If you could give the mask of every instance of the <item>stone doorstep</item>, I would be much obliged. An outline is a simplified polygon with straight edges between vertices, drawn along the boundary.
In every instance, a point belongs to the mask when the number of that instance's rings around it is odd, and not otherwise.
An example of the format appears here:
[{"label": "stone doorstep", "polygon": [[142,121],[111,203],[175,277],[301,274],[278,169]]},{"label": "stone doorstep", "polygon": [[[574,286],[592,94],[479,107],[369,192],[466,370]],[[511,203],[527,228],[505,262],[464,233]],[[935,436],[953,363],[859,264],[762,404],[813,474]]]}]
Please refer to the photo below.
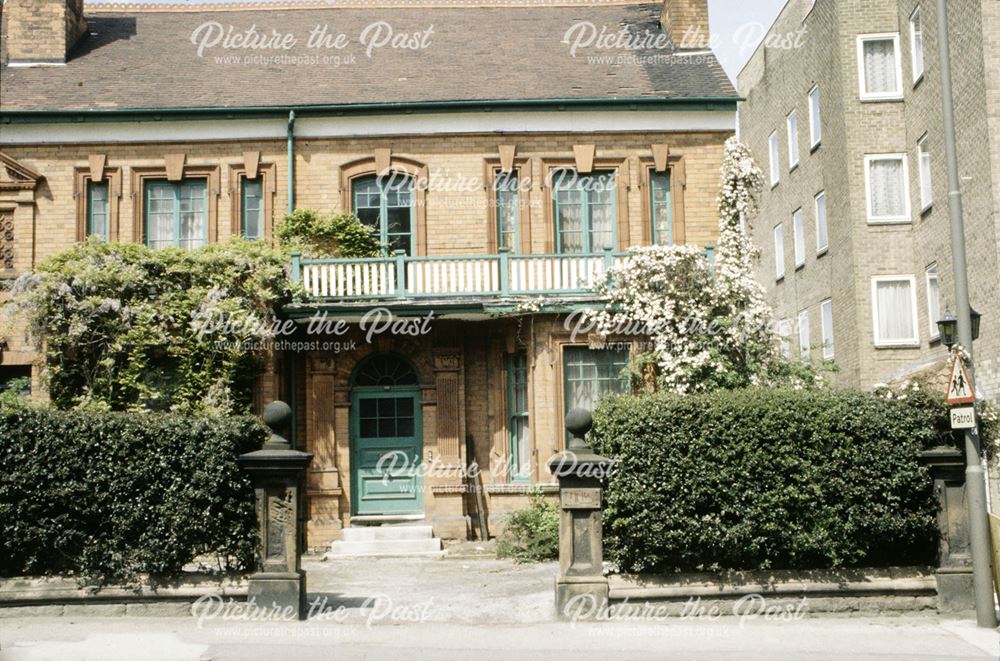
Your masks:
[{"label": "stone doorstep", "polygon": [[689,574],[645,575],[617,574],[608,576],[611,599],[653,599],[676,600],[695,597],[716,598],[737,598],[750,594],[787,598],[803,596],[858,597],[886,595],[904,597],[936,597],[937,589],[933,569],[921,567],[910,568],[825,570],[799,571],[791,570],[769,571],[726,572],[717,574]]},{"label": "stone doorstep", "polygon": [[341,533],[341,542],[366,542],[380,540],[410,540],[433,539],[432,527],[428,525],[386,525],[384,526],[361,526],[344,528]]},{"label": "stone doorstep", "polygon": [[380,556],[390,557],[395,556],[441,557],[444,553],[440,539],[428,537],[416,538],[377,538],[373,536],[369,539],[356,541],[343,541],[339,540],[331,544],[330,551],[324,558],[329,559]]}]

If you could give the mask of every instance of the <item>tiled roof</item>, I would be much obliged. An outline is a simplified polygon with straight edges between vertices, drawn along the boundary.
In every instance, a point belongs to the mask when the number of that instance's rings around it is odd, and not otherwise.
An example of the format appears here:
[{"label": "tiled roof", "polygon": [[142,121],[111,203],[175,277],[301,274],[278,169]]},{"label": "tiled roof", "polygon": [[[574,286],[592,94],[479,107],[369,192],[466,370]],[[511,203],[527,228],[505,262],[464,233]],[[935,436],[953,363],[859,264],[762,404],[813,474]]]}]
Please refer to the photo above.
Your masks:
[{"label": "tiled roof", "polygon": [[[355,0],[357,7],[321,7],[312,2],[296,8],[294,0],[281,8],[245,6],[224,9],[114,8],[87,5],[88,36],[79,43],[64,67],[0,67],[0,111],[204,108],[406,103],[411,102],[571,99],[732,99],[737,94],[712,53],[677,50],[579,47],[574,56],[564,38],[571,27],[584,21],[613,34],[626,27],[630,35],[660,35],[659,3],[629,4],[569,4],[491,1],[443,0],[436,6],[409,6],[413,1],[400,0],[395,7],[364,6],[368,0]],[[236,35],[253,28],[256,35],[289,35],[296,43],[290,48],[223,48],[222,43],[207,45],[199,56],[199,39],[212,43],[216,24]],[[390,44],[368,50],[359,39],[368,27],[381,23],[382,34],[408,35],[410,44],[425,42],[423,49],[392,48]],[[309,34],[324,26],[331,39],[342,32],[347,43],[343,49],[308,48]]]}]

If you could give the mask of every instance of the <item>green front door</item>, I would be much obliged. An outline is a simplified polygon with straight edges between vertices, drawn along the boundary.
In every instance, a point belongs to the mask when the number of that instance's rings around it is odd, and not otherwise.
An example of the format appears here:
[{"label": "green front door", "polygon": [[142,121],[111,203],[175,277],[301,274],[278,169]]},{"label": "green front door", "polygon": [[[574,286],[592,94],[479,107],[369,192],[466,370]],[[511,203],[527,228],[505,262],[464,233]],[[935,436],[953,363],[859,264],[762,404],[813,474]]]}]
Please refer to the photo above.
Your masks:
[{"label": "green front door", "polygon": [[417,514],[423,512],[422,477],[421,473],[422,441],[419,387],[383,387],[355,388],[352,394],[351,419],[351,475],[353,515],[392,514]]}]

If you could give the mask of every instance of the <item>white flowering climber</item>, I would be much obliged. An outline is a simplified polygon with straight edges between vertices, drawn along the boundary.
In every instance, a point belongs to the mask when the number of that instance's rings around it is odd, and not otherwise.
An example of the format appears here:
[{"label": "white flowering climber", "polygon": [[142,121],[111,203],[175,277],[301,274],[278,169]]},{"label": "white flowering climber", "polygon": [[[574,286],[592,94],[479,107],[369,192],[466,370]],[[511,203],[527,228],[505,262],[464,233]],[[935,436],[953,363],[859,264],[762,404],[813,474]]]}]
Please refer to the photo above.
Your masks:
[{"label": "white flowering climber", "polygon": [[656,366],[656,385],[662,389],[682,394],[718,388],[776,384],[789,375],[794,384],[803,382],[801,377],[790,373],[778,350],[772,312],[766,301],[763,287],[754,277],[754,263],[759,255],[749,236],[748,225],[757,212],[757,198],[764,178],[747,148],[732,137],[726,142],[719,197],[720,229],[713,274],[702,250],[691,246],[653,246],[632,249],[627,257],[612,269],[608,283],[597,287],[608,303],[590,314],[598,332],[605,337],[638,334],[648,341],[648,349],[635,362]]}]

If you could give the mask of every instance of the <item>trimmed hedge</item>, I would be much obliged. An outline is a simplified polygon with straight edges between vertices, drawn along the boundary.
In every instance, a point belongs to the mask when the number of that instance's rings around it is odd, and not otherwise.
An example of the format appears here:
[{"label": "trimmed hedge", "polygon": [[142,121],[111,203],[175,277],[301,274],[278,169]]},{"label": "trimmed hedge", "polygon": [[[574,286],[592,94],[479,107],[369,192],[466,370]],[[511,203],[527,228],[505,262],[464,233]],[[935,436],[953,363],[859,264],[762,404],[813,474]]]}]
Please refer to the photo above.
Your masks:
[{"label": "trimmed hedge", "polygon": [[164,577],[178,573],[199,554],[216,554],[221,570],[244,570],[252,567],[257,540],[253,490],[247,477],[235,461],[238,454],[259,448],[268,433],[259,421],[250,417],[219,417],[154,414],[65,412],[39,406],[6,406],[0,409],[0,576],[56,574],[81,576],[91,582],[132,581],[139,572]]},{"label": "trimmed hedge", "polygon": [[595,449],[619,461],[606,489],[605,540],[611,558],[623,572],[786,568],[807,569],[847,566],[892,566],[933,563],[937,544],[936,506],[927,469],[919,463],[919,452],[941,440],[937,412],[859,392],[830,390],[810,391],[753,389],[684,396],[665,394],[611,397],[595,410],[592,438]]}]

